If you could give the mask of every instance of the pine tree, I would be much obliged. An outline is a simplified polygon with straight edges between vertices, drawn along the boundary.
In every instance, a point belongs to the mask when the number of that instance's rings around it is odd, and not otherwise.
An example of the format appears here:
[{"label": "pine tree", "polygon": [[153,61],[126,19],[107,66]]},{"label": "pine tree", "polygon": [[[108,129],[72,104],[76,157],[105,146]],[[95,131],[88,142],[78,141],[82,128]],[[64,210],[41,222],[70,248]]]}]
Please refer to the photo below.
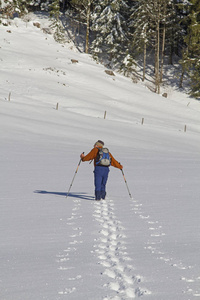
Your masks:
[{"label": "pine tree", "polygon": [[48,11],[48,9],[50,2],[51,2],[53,1],[45,0],[31,0],[29,5],[30,7],[30,9],[37,10],[44,10]]},{"label": "pine tree", "polygon": [[123,64],[127,65],[126,64],[131,62],[128,56],[128,42],[127,25],[126,21],[128,17],[129,8],[126,1],[112,0],[103,0],[95,2],[95,9],[93,15],[93,24],[92,28],[96,35],[96,36],[92,44],[92,52],[95,59],[100,60],[106,60],[108,65],[111,67],[116,67],[119,69],[123,68]]},{"label": "pine tree", "polygon": [[88,53],[89,51],[89,40],[91,21],[92,7],[95,1],[96,0],[71,0],[71,5],[78,11],[81,16],[81,17],[86,24],[86,30],[85,47],[85,52]]},{"label": "pine tree", "polygon": [[168,21],[168,25],[166,29],[166,53],[168,54],[169,60],[169,64],[173,65],[173,58],[176,56],[180,57],[184,41],[184,37],[186,33],[186,31],[185,27],[181,21],[182,20],[183,20],[185,14],[185,10],[182,6],[182,2],[184,1],[185,2],[187,0],[173,0],[171,13]]},{"label": "pine tree", "polygon": [[15,13],[16,11],[19,15],[20,16],[21,16],[28,13],[28,8],[30,1],[31,0],[13,0],[12,3],[13,1],[13,5],[15,9]]},{"label": "pine tree", "polygon": [[[30,1],[31,0],[4,0],[3,3],[3,10],[4,16],[5,14],[7,18],[12,18],[15,12],[16,13],[20,16],[20,17],[27,13],[28,13],[28,9]],[[1,6],[2,8],[2,4],[1,2]]]},{"label": "pine tree", "polygon": [[144,81],[145,77],[146,61],[147,49],[151,44],[151,35],[152,37],[151,23],[149,19],[149,14],[147,4],[147,2],[142,0],[143,1],[134,1],[134,4],[131,9],[131,14],[129,24],[131,42],[129,51],[135,55],[136,57],[142,53],[143,53],[143,76],[142,80]]},{"label": "pine tree", "polygon": [[65,34],[64,29],[60,20],[60,7],[59,0],[55,0],[49,5],[50,13],[50,20],[52,21],[50,26],[54,31],[54,38],[57,42],[61,43],[65,41]]},{"label": "pine tree", "polygon": [[2,18],[5,19],[3,18],[10,19],[12,16],[13,18],[14,11],[14,7],[12,1],[11,4],[8,0],[4,0],[2,4],[2,0],[1,3],[1,18]]},{"label": "pine tree", "polygon": [[138,1],[135,1],[132,11],[130,26],[132,37],[132,47],[133,51],[139,54],[143,52],[143,82],[145,78],[146,59],[147,51],[150,52],[153,48],[155,59],[154,58],[155,81],[155,91],[160,94],[160,83],[162,82],[163,70],[164,59],[166,44],[166,33],[169,27],[170,19],[172,15],[174,10],[173,3],[171,0],[142,0]]},{"label": "pine tree", "polygon": [[184,69],[187,70],[190,78],[190,95],[191,95],[196,98],[200,97],[200,2],[197,0],[190,0],[190,4],[189,9],[190,11],[187,19],[188,21],[187,31],[187,35],[185,38],[186,47],[183,54],[183,58],[181,62]]},{"label": "pine tree", "polygon": [[50,5],[52,4],[53,0],[47,0],[45,1],[40,1],[40,3],[39,4],[42,11],[47,11],[48,13]]}]

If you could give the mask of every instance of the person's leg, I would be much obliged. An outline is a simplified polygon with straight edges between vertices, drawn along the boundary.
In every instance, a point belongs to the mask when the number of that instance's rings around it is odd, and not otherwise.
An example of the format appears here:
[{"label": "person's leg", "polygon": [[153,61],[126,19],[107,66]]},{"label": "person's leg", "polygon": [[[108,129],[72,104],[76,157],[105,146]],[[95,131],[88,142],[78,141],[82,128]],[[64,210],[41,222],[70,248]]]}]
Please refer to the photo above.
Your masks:
[{"label": "person's leg", "polygon": [[108,179],[109,169],[108,167],[103,167],[104,169],[104,171],[101,184],[101,199],[105,199],[106,195],[106,184]]},{"label": "person's leg", "polygon": [[102,167],[98,166],[96,166],[94,172],[94,176],[95,192],[95,199],[97,200],[101,200],[101,189],[103,177]]}]

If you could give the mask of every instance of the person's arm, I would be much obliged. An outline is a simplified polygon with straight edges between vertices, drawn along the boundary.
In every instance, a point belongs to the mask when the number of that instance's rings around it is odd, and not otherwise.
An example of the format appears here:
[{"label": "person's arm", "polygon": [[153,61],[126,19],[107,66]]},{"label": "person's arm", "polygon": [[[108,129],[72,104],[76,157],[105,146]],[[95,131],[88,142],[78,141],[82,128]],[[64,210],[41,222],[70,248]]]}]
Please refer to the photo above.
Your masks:
[{"label": "person's arm", "polygon": [[95,159],[97,155],[98,151],[98,149],[97,148],[93,148],[87,155],[84,155],[83,152],[80,156],[83,162],[85,161],[89,161]]},{"label": "person's arm", "polygon": [[109,153],[111,158],[111,166],[121,169],[123,169],[123,166],[117,161],[115,159],[112,155],[113,154]]}]

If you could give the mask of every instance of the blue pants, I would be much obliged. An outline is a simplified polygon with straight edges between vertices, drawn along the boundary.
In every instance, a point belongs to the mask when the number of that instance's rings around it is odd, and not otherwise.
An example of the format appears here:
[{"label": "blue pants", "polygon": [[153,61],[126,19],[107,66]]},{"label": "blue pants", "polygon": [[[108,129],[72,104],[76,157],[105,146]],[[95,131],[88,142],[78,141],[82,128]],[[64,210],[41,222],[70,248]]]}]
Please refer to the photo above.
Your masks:
[{"label": "blue pants", "polygon": [[94,176],[95,192],[95,196],[96,200],[105,199],[106,193],[106,185],[108,177],[109,171],[109,167],[99,166],[95,166],[94,172]]}]

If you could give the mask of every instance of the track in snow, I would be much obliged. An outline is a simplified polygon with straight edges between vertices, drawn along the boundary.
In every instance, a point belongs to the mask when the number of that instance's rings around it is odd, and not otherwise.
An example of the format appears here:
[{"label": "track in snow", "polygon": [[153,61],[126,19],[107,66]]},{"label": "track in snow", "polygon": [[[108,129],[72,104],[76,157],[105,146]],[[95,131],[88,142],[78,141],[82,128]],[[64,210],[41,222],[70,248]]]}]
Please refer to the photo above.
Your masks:
[{"label": "track in snow", "polygon": [[[129,299],[142,298],[153,293],[144,287],[145,283],[143,276],[139,275],[135,272],[134,265],[132,259],[127,252],[126,244],[127,238],[124,233],[125,229],[115,213],[115,202],[112,200],[100,201],[92,201],[92,206],[94,221],[99,223],[100,228],[99,233],[95,236],[94,247],[98,264],[103,268],[102,275],[104,279],[103,289],[105,290],[105,296],[100,297],[103,300],[125,300]],[[191,297],[200,297],[200,291],[197,287],[200,281],[200,277],[194,276],[185,276],[185,270],[194,268],[193,266],[187,265],[175,257],[165,251],[163,244],[163,239],[166,235],[162,227],[158,221],[153,219],[149,214],[144,212],[142,203],[136,200],[129,200],[130,208],[133,214],[139,218],[145,225],[148,237],[144,245],[144,250],[150,252],[153,257],[161,261],[162,263],[179,270],[180,278],[176,278],[186,283],[182,293]],[[71,215],[67,220],[67,224],[70,229],[70,240],[67,247],[57,255],[56,259],[59,265],[59,269],[63,274],[66,281],[62,288],[58,292],[59,296],[64,295],[75,300],[75,296],[83,282],[83,275],[80,269],[78,270],[74,267],[73,262],[79,258],[80,250],[83,246],[84,240],[82,233],[83,229],[80,221],[82,217],[81,210],[81,200],[77,199],[73,199],[73,206]]]},{"label": "track in snow", "polygon": [[140,284],[143,280],[141,276],[135,275],[134,268],[131,263],[132,259],[131,259],[126,251],[125,240],[126,242],[126,237],[124,233],[124,229],[120,222],[117,218],[114,211],[114,201],[110,200],[105,201],[95,202],[94,207],[95,207],[94,216],[97,222],[99,222],[101,227],[100,233],[100,237],[98,238],[98,242],[95,246],[96,248],[96,252],[98,256],[99,262],[104,268],[103,275],[108,278],[108,283],[104,286],[110,295],[103,298],[105,300],[114,300],[133,299],[149,293],[151,292],[141,288]]},{"label": "track in snow", "polygon": [[74,275],[67,278],[68,282],[71,283],[69,286],[64,288],[57,293],[60,295],[68,295],[73,293],[77,291],[77,281],[81,282],[82,276],[80,273],[76,273],[77,271],[74,266],[69,265],[69,261],[73,261],[77,251],[78,247],[80,247],[83,242],[82,237],[81,239],[82,233],[82,229],[81,227],[77,227],[76,220],[83,217],[79,214],[81,203],[81,201],[79,200],[73,200],[74,206],[72,210],[71,216],[67,219],[67,225],[70,226],[72,234],[70,236],[71,241],[69,243],[68,247],[64,251],[57,255],[57,261],[59,264],[59,270],[64,271],[70,270],[70,272]]},{"label": "track in snow", "polygon": [[185,264],[184,262],[173,256],[169,254],[165,250],[163,246],[163,237],[166,235],[162,227],[157,220],[153,220],[149,214],[145,214],[142,210],[142,204],[137,200],[132,200],[130,203],[132,211],[142,220],[146,223],[149,233],[149,238],[144,248],[147,252],[148,251],[159,260],[168,265],[176,269],[180,270],[182,274],[178,280],[182,280],[186,283],[185,288],[182,292],[183,294],[187,294],[194,297],[200,297],[200,289],[196,290],[196,286],[199,286],[200,280],[200,276],[193,276],[186,279],[184,271],[188,270],[193,268],[193,266]]}]

